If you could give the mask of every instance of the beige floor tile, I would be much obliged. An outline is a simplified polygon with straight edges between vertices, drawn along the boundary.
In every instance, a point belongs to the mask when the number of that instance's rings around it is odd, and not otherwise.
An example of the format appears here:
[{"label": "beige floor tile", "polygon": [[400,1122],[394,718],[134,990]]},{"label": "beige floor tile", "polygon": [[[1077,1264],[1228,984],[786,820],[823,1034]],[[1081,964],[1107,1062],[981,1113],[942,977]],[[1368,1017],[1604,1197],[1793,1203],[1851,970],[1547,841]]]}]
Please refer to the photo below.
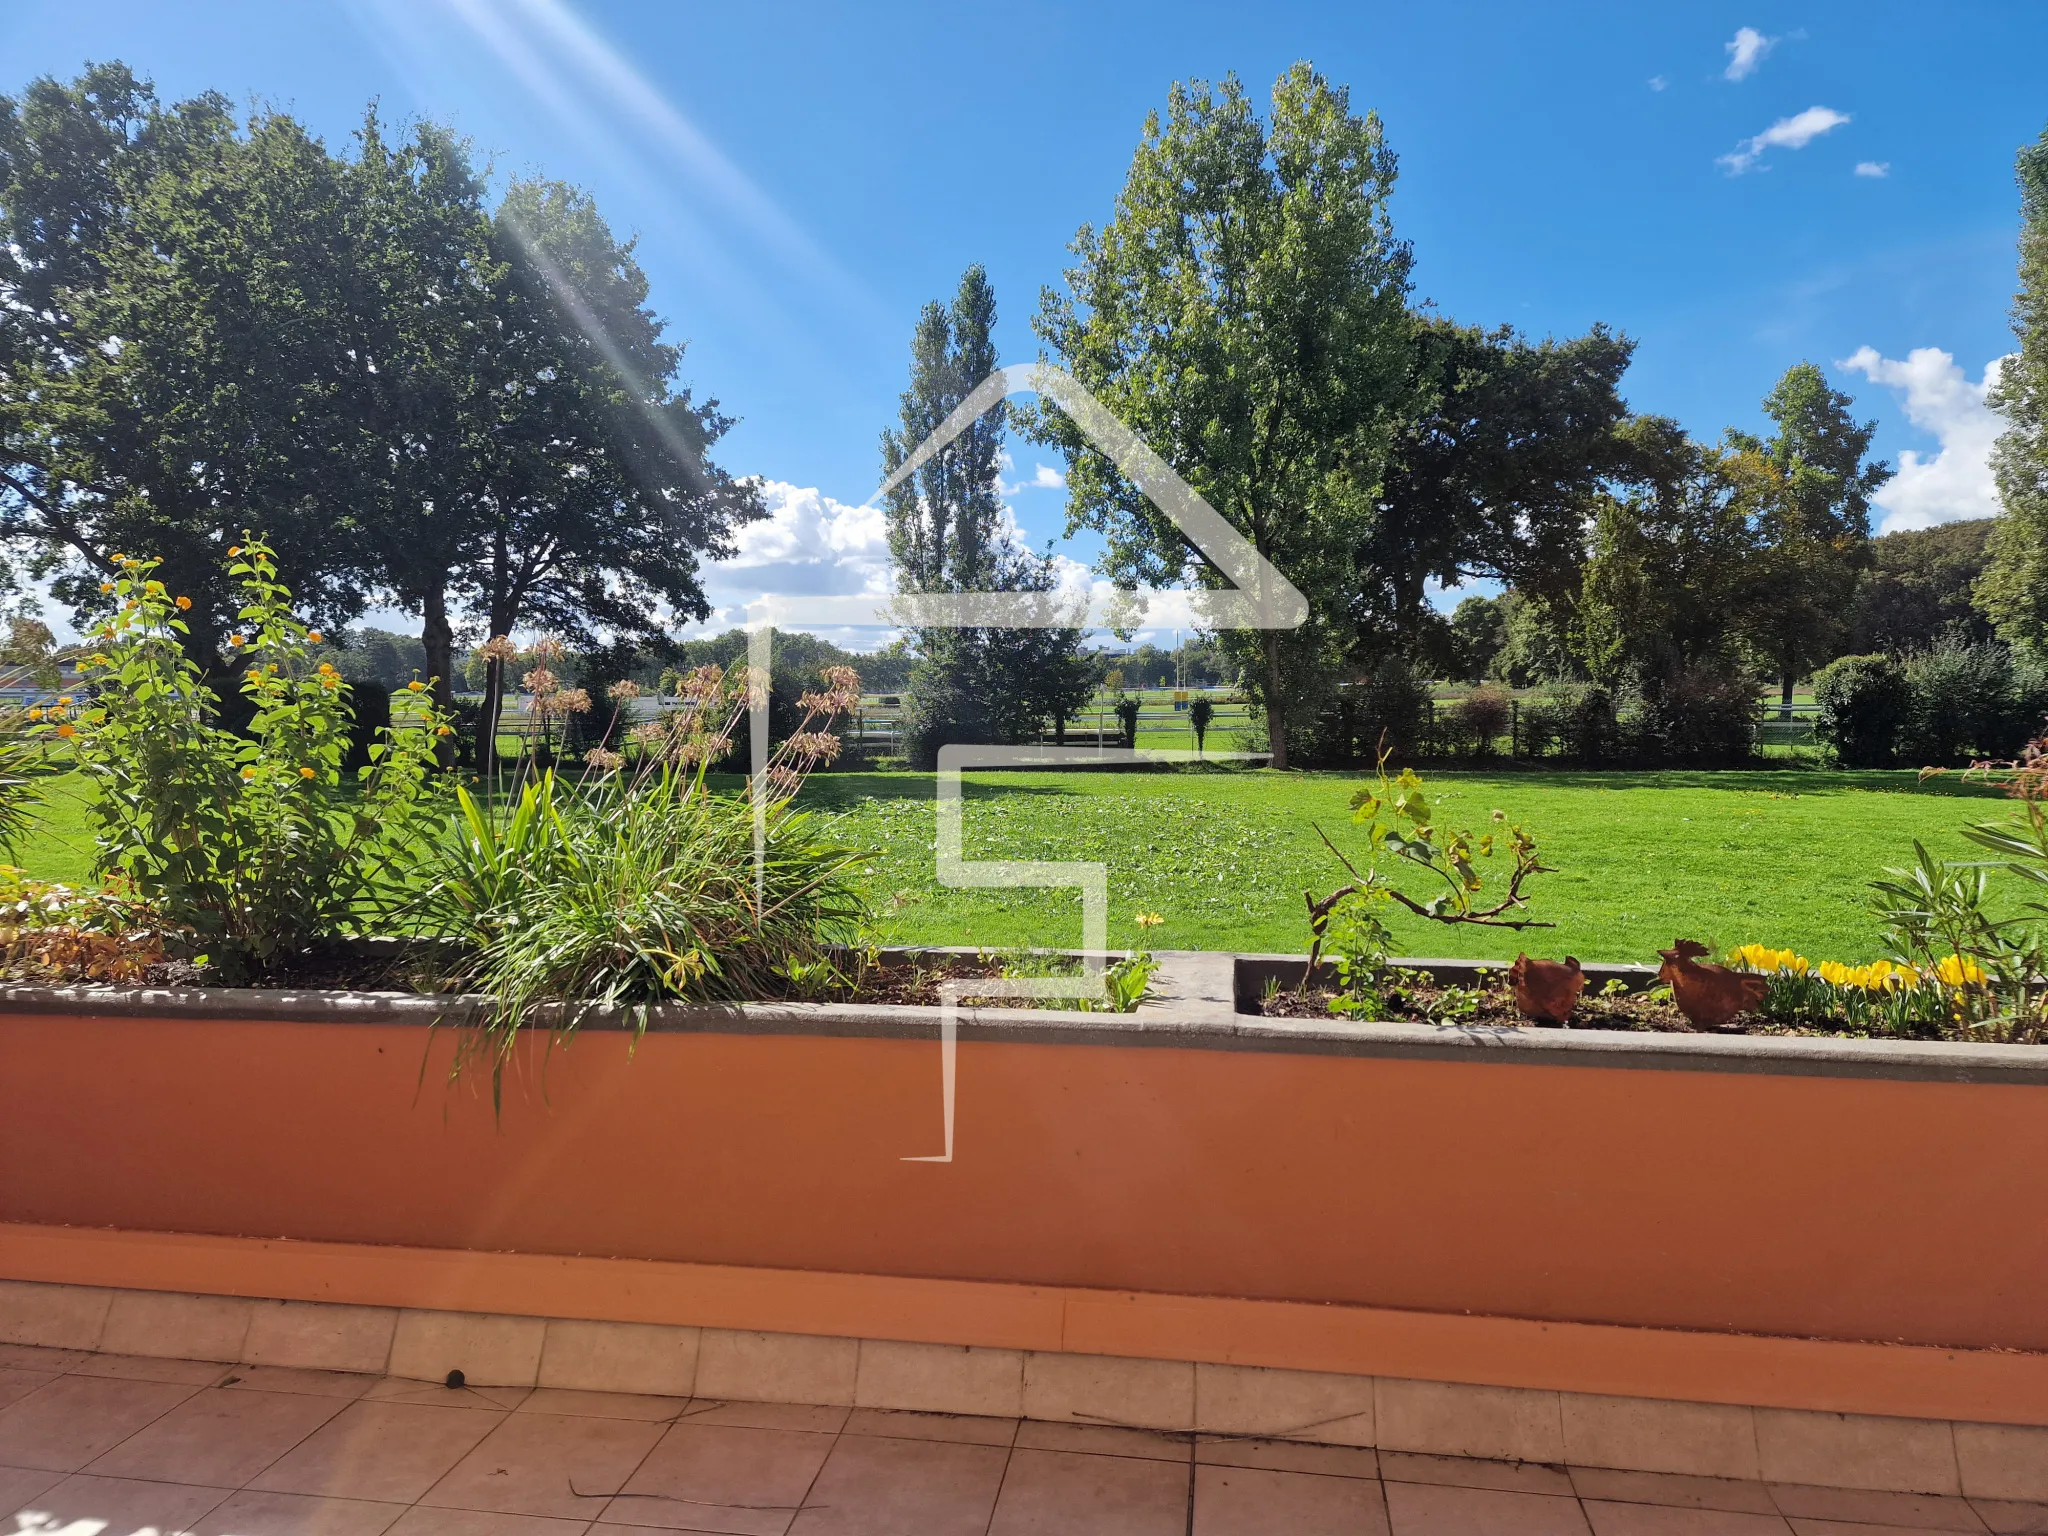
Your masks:
[{"label": "beige floor tile", "polygon": [[1588,1528],[1576,1499],[1550,1495],[1465,1487],[1389,1482],[1385,1488],[1393,1536],[1587,1536]]},{"label": "beige floor tile", "polygon": [[824,1434],[838,1433],[852,1412],[847,1408],[810,1405],[702,1400],[692,1400],[678,1421],[729,1427],[782,1430]]},{"label": "beige floor tile", "polygon": [[64,1480],[65,1474],[49,1470],[0,1467],[0,1518],[15,1512],[26,1504]]},{"label": "beige floor tile", "polygon": [[110,1304],[98,1349],[106,1353],[176,1358],[189,1361],[238,1361],[255,1302],[244,1298],[141,1291],[118,1291]]},{"label": "beige floor tile", "polygon": [[594,1517],[626,1482],[664,1432],[659,1425],[623,1420],[512,1414],[419,1500],[423,1504],[565,1518]]},{"label": "beige floor tile", "polygon": [[440,1384],[385,1377],[373,1382],[362,1395],[365,1400],[401,1402],[421,1406],[462,1406],[483,1409],[512,1410],[532,1391],[530,1387],[483,1387],[468,1385],[452,1389]]},{"label": "beige floor tile", "polygon": [[172,1358],[105,1354],[95,1354],[80,1363],[71,1373],[80,1376],[104,1377],[174,1383],[198,1387],[209,1386],[218,1382],[234,1368],[223,1363]]},{"label": "beige floor tile", "polygon": [[1972,1506],[1989,1530],[1997,1536],[2048,1536],[2048,1503],[1971,1499]]},{"label": "beige floor tile", "polygon": [[886,1341],[861,1341],[854,1402],[859,1406],[1015,1418],[1023,1413],[1023,1352],[1014,1350]]},{"label": "beige floor tile", "polygon": [[1971,1497],[2024,1502],[2048,1502],[2048,1427],[1999,1425],[1956,1422],[1953,1427],[1963,1494]]},{"label": "beige floor tile", "polygon": [[547,1322],[538,1385],[568,1389],[688,1397],[697,1390],[696,1374],[701,1332],[700,1328],[555,1319]]},{"label": "beige floor tile", "polygon": [[1169,1431],[1191,1431],[1194,1427],[1194,1367],[1191,1363],[1035,1352],[1027,1354],[1024,1365],[1023,1415],[1029,1419],[1114,1425]]},{"label": "beige floor tile", "polygon": [[1952,1427],[1948,1422],[1760,1408],[1754,1411],[1762,1476],[1768,1482],[1810,1484],[1905,1492],[1959,1495],[1961,1491]]},{"label": "beige floor tile", "polygon": [[1205,1432],[1285,1438],[1367,1447],[1376,1444],[1374,1413],[1374,1382],[1370,1377],[1213,1364],[1196,1365],[1196,1428]]},{"label": "beige floor tile", "polygon": [[50,1384],[59,1378],[55,1373],[0,1368],[0,1407],[4,1407]]},{"label": "beige floor tile", "polygon": [[0,1281],[0,1343],[18,1346],[38,1346],[59,1350],[89,1351],[98,1348],[111,1302],[116,1293],[108,1289],[15,1281]]},{"label": "beige floor tile", "polygon": [[836,1443],[831,1436],[794,1431],[682,1422],[670,1427],[600,1519],[603,1524],[718,1531],[750,1536],[771,1536],[786,1530]]},{"label": "beige floor tile", "polygon": [[190,1530],[209,1512],[231,1495],[229,1488],[73,1474],[42,1493],[28,1505],[41,1519],[31,1520],[26,1509],[15,1514],[23,1536],[38,1531],[69,1532],[71,1536],[102,1530],[110,1536],[147,1532],[179,1533]]},{"label": "beige floor tile", "polygon": [[1413,1453],[1382,1451],[1380,1455],[1380,1474],[1385,1480],[1517,1492],[1572,1496],[1577,1492],[1565,1469],[1536,1463],[1499,1461],[1475,1458],[1419,1455]]},{"label": "beige floor tile", "polygon": [[311,1434],[346,1405],[338,1400],[295,1395],[248,1393],[209,1389],[196,1393],[89,1465],[89,1470],[102,1475],[196,1482],[234,1487],[243,1485]]},{"label": "beige floor tile", "polygon": [[1766,1487],[1756,1481],[1688,1476],[1684,1475],[1573,1467],[1568,1469],[1572,1484],[1581,1498],[1744,1513],[1773,1514],[1778,1510]]},{"label": "beige floor tile", "polygon": [[[0,1369],[21,1370],[50,1374],[63,1374],[90,1357],[90,1350],[48,1348],[31,1345],[0,1343]],[[5,1292],[0,1290],[0,1303],[4,1303]]]},{"label": "beige floor tile", "polygon": [[252,1480],[250,1485],[262,1490],[407,1503],[417,1500],[502,1422],[504,1414],[457,1407],[423,1407],[398,1403],[357,1401],[350,1404]]},{"label": "beige floor tile", "polygon": [[912,1439],[1008,1447],[1014,1442],[1018,1427],[1017,1419],[968,1415],[855,1408],[844,1425],[844,1434],[888,1438]]},{"label": "beige floor tile", "polygon": [[1096,1425],[1051,1423],[1027,1420],[1020,1424],[1015,1443],[1019,1448],[1140,1458],[1185,1463],[1193,1458],[1193,1435]]},{"label": "beige floor tile", "polygon": [[1376,1433],[1380,1448],[1415,1453],[1561,1464],[1564,1454],[1558,1394],[1525,1389],[1381,1378],[1376,1383]]},{"label": "beige floor tile", "polygon": [[1768,1488],[1780,1512],[1789,1517],[1856,1522],[1922,1530],[1980,1532],[1983,1526],[1966,1501],[1960,1498],[1818,1486],[1774,1484]]},{"label": "beige floor tile", "polygon": [[380,1536],[406,1511],[403,1504],[263,1491],[245,1490],[234,1495],[203,1519],[193,1536]]},{"label": "beige floor tile", "polygon": [[694,1392],[707,1398],[852,1407],[854,1400],[859,1344],[856,1339],[705,1328],[700,1339]]},{"label": "beige floor tile", "polygon": [[1207,1465],[1196,1468],[1192,1536],[1385,1536],[1389,1529],[1382,1490],[1375,1481],[1277,1470]]},{"label": "beige floor tile", "polygon": [[0,1410],[0,1465],[74,1472],[118,1445],[190,1397],[195,1389],[175,1384],[67,1376]]},{"label": "beige floor tile", "polygon": [[1596,1536],[1789,1536],[1790,1527],[1781,1515],[1696,1508],[1676,1508],[1636,1503],[1615,1503],[1587,1499],[1582,1506]]},{"label": "beige floor tile", "polygon": [[575,1519],[559,1519],[501,1513],[416,1506],[406,1512],[386,1536],[579,1536],[591,1528],[587,1522]]},{"label": "beige floor tile", "polygon": [[570,1416],[629,1419],[663,1423],[673,1420],[687,1408],[687,1398],[541,1387],[536,1389],[519,1404],[517,1411],[549,1413]]},{"label": "beige floor tile", "polygon": [[224,1388],[288,1393],[349,1399],[361,1397],[379,1382],[380,1378],[363,1374],[279,1366],[240,1365],[218,1384]]},{"label": "beige floor tile", "polygon": [[1562,1392],[1560,1402],[1565,1461],[1578,1465],[1729,1478],[1757,1478],[1760,1474],[1753,1411],[1746,1407]]},{"label": "beige floor tile", "polygon": [[1184,1536],[1188,1521],[1189,1468],[1172,1462],[1019,1448],[1013,1451],[987,1536]]},{"label": "beige floor tile", "polygon": [[993,1511],[1009,1454],[1004,1447],[928,1441],[841,1436],[819,1472],[790,1530],[791,1536],[945,1536],[983,1536]]},{"label": "beige floor tile", "polygon": [[400,1312],[395,1326],[387,1370],[391,1376],[425,1382],[443,1382],[452,1371],[461,1370],[468,1382],[479,1387],[531,1387],[536,1384],[546,1322],[539,1318],[406,1309]]},{"label": "beige floor tile", "polygon": [[1375,1479],[1378,1475],[1377,1453],[1367,1448],[1318,1445],[1292,1441],[1256,1438],[1199,1436],[1193,1454],[1198,1464],[1250,1468]]},{"label": "beige floor tile", "polygon": [[361,1373],[382,1373],[388,1365],[397,1319],[397,1309],[296,1301],[259,1300],[254,1304],[240,1358],[247,1364]]}]

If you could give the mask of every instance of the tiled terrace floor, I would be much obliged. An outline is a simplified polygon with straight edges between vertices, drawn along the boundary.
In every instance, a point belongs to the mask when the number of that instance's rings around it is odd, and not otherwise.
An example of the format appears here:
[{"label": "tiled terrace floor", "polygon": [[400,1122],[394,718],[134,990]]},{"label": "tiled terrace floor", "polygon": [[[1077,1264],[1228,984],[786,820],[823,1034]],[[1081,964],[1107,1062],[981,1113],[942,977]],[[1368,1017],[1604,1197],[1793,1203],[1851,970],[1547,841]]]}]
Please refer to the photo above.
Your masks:
[{"label": "tiled terrace floor", "polygon": [[2048,1532],[2048,1507],[1402,1455],[1397,1453],[993,1419],[521,1389],[459,1388],[330,1373],[0,1347],[0,1507],[23,1533],[130,1536],[607,1536],[605,1528],[729,1533],[733,1536],[1332,1536],[1873,1536],[1892,1531]]}]

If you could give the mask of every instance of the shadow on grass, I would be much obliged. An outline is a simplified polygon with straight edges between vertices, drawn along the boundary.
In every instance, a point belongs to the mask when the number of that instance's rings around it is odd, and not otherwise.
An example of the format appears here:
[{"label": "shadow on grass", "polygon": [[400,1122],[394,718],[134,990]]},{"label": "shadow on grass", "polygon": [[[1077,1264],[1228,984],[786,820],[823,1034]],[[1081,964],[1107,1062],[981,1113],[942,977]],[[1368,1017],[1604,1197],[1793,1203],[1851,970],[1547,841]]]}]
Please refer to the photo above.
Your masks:
[{"label": "shadow on grass", "polygon": [[1737,769],[1705,770],[1511,770],[1506,774],[1471,768],[1438,771],[1428,776],[1449,785],[1468,778],[1497,781],[1510,776],[1517,785],[1547,788],[1615,791],[1689,789],[1813,796],[1862,792],[1996,800],[2007,798],[2003,788],[1951,772],[1921,780],[1914,770]]}]

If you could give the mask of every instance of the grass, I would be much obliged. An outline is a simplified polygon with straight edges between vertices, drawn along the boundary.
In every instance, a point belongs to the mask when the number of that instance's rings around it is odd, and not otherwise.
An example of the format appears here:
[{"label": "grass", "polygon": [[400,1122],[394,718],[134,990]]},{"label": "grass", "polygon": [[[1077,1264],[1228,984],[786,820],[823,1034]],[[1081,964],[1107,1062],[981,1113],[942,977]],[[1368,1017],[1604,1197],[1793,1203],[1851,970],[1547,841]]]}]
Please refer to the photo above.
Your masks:
[{"label": "grass", "polygon": [[[1497,807],[1530,829],[1556,873],[1531,882],[1532,915],[1558,925],[1525,933],[1443,925],[1399,913],[1391,922],[1404,953],[1510,959],[1518,948],[1601,961],[1648,961],[1680,935],[1724,947],[1753,940],[1851,962],[1880,954],[1880,934],[1865,905],[1868,881],[1909,857],[1914,837],[1961,857],[1969,853],[1954,833],[1966,823],[2001,818],[2006,807],[1991,791],[1951,779],[1917,785],[1913,774],[1764,771],[1712,773],[1444,772],[1427,776],[1449,820],[1481,827]],[[1198,771],[1179,773],[1007,773],[968,776],[964,820],[966,857],[1102,860],[1110,865],[1111,945],[1300,952],[1307,944],[1302,891],[1328,892],[1347,878],[1314,832],[1317,823],[1347,850],[1358,846],[1347,805],[1359,775]],[[833,774],[813,779],[806,797],[841,816],[840,836],[882,850],[871,884],[887,942],[1072,945],[1080,941],[1079,898],[1070,892],[941,889],[934,880],[932,779],[916,774]],[[1165,924],[1145,931],[1133,921],[1140,911],[1160,913]]]},{"label": "grass", "polygon": [[[1864,904],[1869,880],[1910,858],[1913,838],[1959,858],[1970,852],[1954,834],[1964,824],[2002,818],[2007,806],[1990,790],[1949,778],[1918,784],[1913,773],[1788,771],[1603,773],[1505,769],[1427,773],[1448,819],[1481,828],[1496,807],[1534,833],[1554,873],[1531,882],[1532,915],[1558,925],[1525,933],[1441,926],[1399,913],[1391,920],[1403,953],[1510,959],[1518,948],[1597,961],[1645,961],[1680,935],[1724,947],[1752,940],[1852,962],[1877,957],[1880,935]],[[1358,846],[1347,805],[1359,774],[1191,771],[969,774],[964,824],[967,857],[1107,861],[1110,870],[1112,945],[1301,952],[1307,944],[1302,891],[1326,893],[1347,878],[1316,836],[1317,823],[1347,850]],[[1079,899],[1071,892],[948,890],[935,884],[933,779],[913,772],[816,775],[804,798],[837,818],[834,835],[881,851],[869,884],[886,942],[1066,946],[1080,941]],[[80,779],[67,773],[48,777],[37,833],[14,856],[32,875],[78,883],[88,874],[90,831]],[[1145,931],[1133,921],[1140,911],[1160,913],[1165,924]]]}]

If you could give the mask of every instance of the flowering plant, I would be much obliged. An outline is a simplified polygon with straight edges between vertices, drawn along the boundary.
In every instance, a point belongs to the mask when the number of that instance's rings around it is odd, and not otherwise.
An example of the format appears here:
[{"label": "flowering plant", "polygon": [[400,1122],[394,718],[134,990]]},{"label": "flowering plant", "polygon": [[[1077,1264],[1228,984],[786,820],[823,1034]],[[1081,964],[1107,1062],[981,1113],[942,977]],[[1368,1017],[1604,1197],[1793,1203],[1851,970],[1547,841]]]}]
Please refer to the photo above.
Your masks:
[{"label": "flowering plant", "polygon": [[118,555],[108,587],[116,608],[88,637],[92,650],[79,664],[92,696],[34,728],[69,744],[81,769],[95,781],[95,875],[122,883],[174,932],[230,970],[262,967],[384,910],[397,892],[397,878],[423,829],[435,740],[450,729],[428,700],[406,728],[384,730],[352,794],[342,784],[350,716],[339,675],[331,664],[310,665],[307,644],[316,635],[294,616],[270,547],[258,537],[228,550],[228,570],[243,589],[243,631],[231,636],[226,650],[242,670],[240,690],[253,709],[245,736],[218,724],[219,698],[183,642],[189,599],[172,596],[154,575],[158,561]]}]

